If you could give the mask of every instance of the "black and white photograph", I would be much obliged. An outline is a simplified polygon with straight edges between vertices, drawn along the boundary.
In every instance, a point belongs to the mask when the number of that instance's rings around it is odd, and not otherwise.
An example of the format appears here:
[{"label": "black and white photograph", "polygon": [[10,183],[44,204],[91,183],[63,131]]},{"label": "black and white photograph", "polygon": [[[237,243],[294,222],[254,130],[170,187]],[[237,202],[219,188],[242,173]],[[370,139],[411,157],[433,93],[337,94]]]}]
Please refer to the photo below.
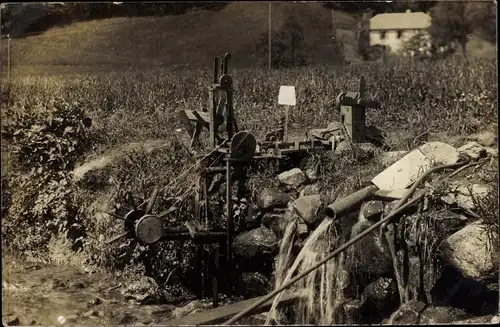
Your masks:
[{"label": "black and white photograph", "polygon": [[368,325],[499,324],[500,239],[499,216],[497,0],[388,1],[341,1],[1,2],[0,26],[2,326]]}]

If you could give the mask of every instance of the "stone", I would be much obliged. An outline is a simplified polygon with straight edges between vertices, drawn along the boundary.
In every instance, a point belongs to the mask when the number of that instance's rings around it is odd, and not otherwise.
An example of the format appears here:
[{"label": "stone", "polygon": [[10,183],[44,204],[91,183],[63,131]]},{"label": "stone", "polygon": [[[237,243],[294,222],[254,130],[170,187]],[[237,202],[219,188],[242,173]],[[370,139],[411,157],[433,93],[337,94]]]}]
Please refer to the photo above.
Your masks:
[{"label": "stone", "polygon": [[491,147],[497,144],[497,136],[496,134],[489,131],[488,131],[474,135],[472,139],[476,140],[478,143],[484,146]]},{"label": "stone", "polygon": [[458,162],[459,158],[459,153],[456,148],[446,143],[440,142],[428,142],[419,147],[419,150],[432,162],[436,165],[441,165],[454,164]]},{"label": "stone", "polygon": [[246,298],[258,297],[266,294],[272,290],[272,285],[269,279],[265,278],[261,273],[255,272],[251,273],[244,272],[240,276],[237,288],[238,293],[242,295]]},{"label": "stone", "polygon": [[479,159],[487,156],[487,153],[486,148],[475,142],[470,142],[458,148],[459,152],[464,154],[470,158],[474,160],[478,160]]},{"label": "stone", "polygon": [[134,300],[143,303],[157,297],[158,295],[158,286],[154,279],[150,277],[143,276],[138,279],[128,284],[126,288],[120,292],[125,298],[127,300]]},{"label": "stone", "polygon": [[361,299],[361,310],[362,314],[365,318],[363,322],[369,324],[379,323],[384,317],[388,316],[398,307],[399,301],[396,282],[391,278],[387,278],[381,277],[368,285],[362,294]]},{"label": "stone", "polygon": [[492,315],[485,315],[487,316],[476,317],[458,321],[456,321],[449,324],[489,324],[490,322],[493,323],[492,320],[494,316]]},{"label": "stone", "polygon": [[340,321],[343,321],[345,325],[357,324],[361,324],[363,322],[361,308],[362,304],[360,300],[346,300],[342,305],[341,316],[342,314],[342,320]]},{"label": "stone", "polygon": [[[377,231],[369,234],[353,245],[351,252],[354,263],[351,267],[353,273],[357,273],[366,274],[374,276],[392,276],[392,261],[389,250],[386,245],[385,239]],[[352,231],[352,237],[354,237],[370,227],[373,223],[366,221],[360,221],[353,226]]]},{"label": "stone", "polygon": [[297,224],[297,232],[298,236],[302,238],[307,235],[309,234],[309,230],[307,225],[304,223],[302,222]]},{"label": "stone", "polygon": [[257,201],[259,206],[263,209],[282,208],[286,208],[287,204],[291,199],[289,195],[275,188],[269,187],[271,188],[265,188],[259,193]]},{"label": "stone", "polygon": [[8,322],[7,321],[7,326],[18,326],[20,325],[20,321],[18,317],[17,317],[12,320]]},{"label": "stone", "polygon": [[131,324],[137,321],[137,318],[134,316],[130,314],[125,314],[120,318],[119,323],[121,325],[126,325]]},{"label": "stone", "polygon": [[273,219],[269,221],[269,226],[263,225],[271,229],[279,238],[283,237],[284,234],[287,227],[289,223],[298,218],[292,213],[288,210],[281,214],[272,214]]},{"label": "stone", "polygon": [[438,238],[441,239],[448,236],[463,227],[467,224],[468,220],[465,216],[448,210],[444,210],[433,216],[432,218],[434,222],[434,229]]},{"label": "stone", "polygon": [[296,187],[296,188],[307,182],[307,178],[305,174],[303,173],[301,169],[297,168],[294,168],[290,170],[282,173],[277,176],[278,181],[282,184],[289,186]]},{"label": "stone", "polygon": [[252,259],[259,255],[267,253],[273,253],[277,252],[279,240],[275,234],[271,229],[261,226],[261,227],[239,234],[234,238],[232,246],[235,255],[243,258]]},{"label": "stone", "polygon": [[484,149],[486,150],[486,151],[488,155],[489,155],[495,158],[498,158],[498,148],[492,148],[488,147]]},{"label": "stone", "polygon": [[432,299],[432,303],[438,306],[449,306],[463,310],[477,316],[492,314],[496,314],[498,311],[499,296],[498,289],[498,281],[497,277],[491,279],[492,283],[484,280],[478,281],[463,275],[462,273],[452,266],[444,266],[441,271],[439,277],[436,281],[430,293]]},{"label": "stone", "polygon": [[500,322],[500,315],[494,315],[496,316],[492,317],[491,322],[493,324],[499,324]]},{"label": "stone", "polygon": [[311,195],[315,195],[320,193],[321,191],[321,186],[317,183],[313,184],[307,185],[302,188],[299,193],[299,197]]},{"label": "stone", "polygon": [[375,222],[379,220],[380,220],[381,217],[384,211],[384,203],[381,201],[375,200],[374,200],[363,203],[361,207],[361,213],[365,219]]},{"label": "stone", "polygon": [[291,203],[295,213],[307,224],[312,226],[316,224],[320,218],[318,214],[324,205],[323,199],[321,195],[317,194],[318,195],[314,195],[304,196],[300,197]]},{"label": "stone", "polygon": [[427,324],[443,324],[470,318],[472,316],[457,308],[441,306],[442,307],[429,307],[424,303],[413,300],[403,305],[395,312],[390,316],[388,323],[391,324],[416,324],[420,325]]},{"label": "stone", "polygon": [[488,233],[487,229],[483,224],[482,219],[468,225],[451,235],[439,245],[442,259],[453,266],[466,276],[475,279],[481,279],[489,276],[498,269],[498,253],[495,253],[494,246],[492,243],[492,236]]},{"label": "stone", "polygon": [[476,209],[476,204],[474,200],[480,201],[486,198],[489,194],[491,190],[491,187],[485,184],[466,184],[463,182],[456,182],[454,183],[450,183],[448,187],[447,194],[441,197],[442,201],[449,205],[456,205],[464,209],[472,210]]},{"label": "stone", "polygon": [[406,151],[388,151],[386,152],[382,152],[377,158],[378,161],[385,166],[389,166],[405,156],[408,152]]}]

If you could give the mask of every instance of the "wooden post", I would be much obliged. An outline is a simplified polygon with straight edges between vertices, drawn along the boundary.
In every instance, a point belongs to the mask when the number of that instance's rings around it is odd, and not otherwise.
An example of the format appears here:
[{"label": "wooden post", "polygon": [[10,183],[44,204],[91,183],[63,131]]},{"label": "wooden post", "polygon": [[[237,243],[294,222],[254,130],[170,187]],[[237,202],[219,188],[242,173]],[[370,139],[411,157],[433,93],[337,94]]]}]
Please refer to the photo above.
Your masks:
[{"label": "wooden post", "polygon": [[272,66],[271,59],[271,49],[272,45],[271,38],[272,38],[271,29],[272,24],[270,23],[272,22],[271,15],[271,6],[272,2],[270,1],[269,2],[268,24],[268,64],[268,68],[270,72]]},{"label": "wooden post", "polygon": [[11,38],[9,33],[7,36],[8,40],[7,57],[7,74],[9,81],[11,77]]},{"label": "wooden post", "polygon": [[288,142],[288,131],[289,113],[289,107],[291,106],[286,105],[285,108],[285,116],[284,133],[284,138],[283,136],[284,142]]}]

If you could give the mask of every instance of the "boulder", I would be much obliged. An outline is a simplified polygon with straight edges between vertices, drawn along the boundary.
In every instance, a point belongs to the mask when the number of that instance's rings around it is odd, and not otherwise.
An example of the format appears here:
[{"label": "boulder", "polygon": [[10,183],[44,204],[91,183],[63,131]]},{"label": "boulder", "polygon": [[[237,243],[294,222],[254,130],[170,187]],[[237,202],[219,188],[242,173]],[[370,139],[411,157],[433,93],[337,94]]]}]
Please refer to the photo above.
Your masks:
[{"label": "boulder", "polygon": [[450,184],[448,188],[448,193],[440,198],[441,200],[450,205],[456,205],[461,208],[471,210],[476,209],[476,204],[474,200],[478,201],[482,200],[488,196],[491,189],[488,185],[482,184],[466,184],[462,182],[456,182]]},{"label": "boulder", "polygon": [[489,234],[486,226],[484,226],[481,220],[470,224],[451,235],[439,245],[442,259],[453,266],[466,276],[476,279],[481,279],[489,276],[493,273],[498,270],[498,253],[494,251],[493,237]]},{"label": "boulder", "polygon": [[455,232],[466,225],[468,221],[467,217],[458,213],[447,210],[432,215],[434,216],[432,218],[434,222],[434,229],[438,238],[442,238],[446,237]]},{"label": "boulder", "polygon": [[324,206],[323,197],[318,194],[314,195],[304,196],[300,197],[291,203],[291,205],[295,213],[307,224],[311,226],[316,224],[320,218],[318,214]]},{"label": "boulder", "polygon": [[126,288],[121,291],[126,300],[134,300],[140,303],[145,303],[158,298],[159,297],[158,286],[154,279],[150,277],[143,276],[139,278],[139,279],[128,284]]},{"label": "boulder", "polygon": [[446,143],[440,142],[428,142],[419,147],[419,150],[432,162],[436,165],[440,165],[451,164],[457,163],[459,159],[459,153],[456,148]]},{"label": "boulder", "polygon": [[307,182],[307,178],[305,174],[303,173],[301,169],[297,168],[295,168],[288,171],[282,173],[277,176],[278,181],[282,184],[285,185],[297,188],[298,187]]},{"label": "boulder", "polygon": [[271,214],[266,218],[266,222],[263,221],[264,226],[269,228],[280,238],[282,238],[289,223],[297,218],[288,210],[283,213],[278,214],[276,213]]},{"label": "boulder", "polygon": [[248,231],[242,233],[236,236],[233,241],[232,247],[235,255],[243,258],[252,259],[263,254],[270,254],[276,252],[278,249],[278,244],[279,240],[272,230],[262,226],[261,227]]},{"label": "boulder", "polygon": [[389,166],[391,165],[403,157],[409,152],[406,151],[390,151],[386,152],[382,152],[378,157],[379,162],[385,166]]},{"label": "boulder", "polygon": [[464,154],[470,158],[474,160],[478,160],[479,159],[487,156],[487,153],[486,148],[475,142],[470,142],[457,149],[459,152]]},{"label": "boulder", "polygon": [[438,306],[451,306],[465,311],[478,316],[490,314],[494,314],[498,312],[499,295],[498,288],[498,277],[491,278],[489,281],[478,281],[465,276],[459,271],[452,266],[445,266],[441,271],[439,277],[436,281],[430,293],[432,299],[432,303]]},{"label": "boulder", "polygon": [[462,310],[450,307],[440,306],[442,307],[428,307],[425,303],[416,301],[411,301],[401,306],[396,312],[395,312],[390,316],[388,323],[391,324],[416,324],[420,325],[429,324],[443,324],[466,319],[471,318],[471,315],[466,313]]},{"label": "boulder", "polygon": [[315,195],[320,193],[321,191],[321,187],[319,183],[317,183],[313,184],[307,185],[302,188],[299,193],[299,197],[311,195]]},{"label": "boulder", "polygon": [[251,273],[243,272],[239,277],[237,288],[238,293],[246,298],[261,296],[266,294],[272,290],[272,285],[269,279],[265,278],[261,273],[255,272]]},{"label": "boulder", "polygon": [[271,188],[265,188],[259,193],[257,201],[259,205],[262,209],[285,208],[290,200],[291,199],[289,195],[275,188],[269,187]]},{"label": "boulder", "polygon": [[473,135],[472,135],[471,139],[476,141],[480,144],[484,146],[491,147],[497,144],[497,136],[495,133],[488,131],[480,133]]},{"label": "boulder", "polygon": [[375,200],[374,200],[363,203],[361,207],[361,213],[365,219],[375,222],[379,220],[380,220],[381,217],[384,211],[384,203],[381,201]]},{"label": "boulder", "polygon": [[[373,232],[363,238],[354,245],[353,246],[351,251],[353,263],[351,267],[353,273],[367,274],[373,276],[392,276],[392,261],[389,249],[387,247],[384,237],[377,232]],[[373,223],[366,221],[361,221],[352,227],[352,238],[370,227]]]},{"label": "boulder", "polygon": [[364,323],[369,324],[379,323],[383,318],[388,316],[399,306],[399,299],[397,291],[397,283],[391,278],[385,278],[381,277],[368,285],[362,294],[361,299],[361,311],[364,318]]}]

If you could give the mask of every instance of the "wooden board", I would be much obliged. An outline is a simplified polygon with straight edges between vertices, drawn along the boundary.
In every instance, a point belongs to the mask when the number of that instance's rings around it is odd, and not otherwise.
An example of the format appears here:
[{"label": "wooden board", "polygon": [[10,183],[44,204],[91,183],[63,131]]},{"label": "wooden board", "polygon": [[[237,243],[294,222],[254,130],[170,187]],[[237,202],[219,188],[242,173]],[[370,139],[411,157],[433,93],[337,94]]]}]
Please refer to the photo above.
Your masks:
[{"label": "wooden board", "polygon": [[426,171],[432,167],[431,161],[418,149],[412,151],[375,177],[370,181],[381,190],[388,190],[405,189],[415,181],[420,176]]},{"label": "wooden board", "polygon": [[[264,296],[246,300],[220,307],[215,308],[172,320],[165,322],[165,325],[175,326],[190,325],[205,325],[222,323],[257,302],[261,300]],[[305,292],[298,292],[300,293],[295,293],[283,295],[279,305],[288,305],[301,298],[305,298],[306,296]],[[273,299],[271,299],[263,304],[255,310],[252,314],[256,314],[264,312],[270,309]]]}]

